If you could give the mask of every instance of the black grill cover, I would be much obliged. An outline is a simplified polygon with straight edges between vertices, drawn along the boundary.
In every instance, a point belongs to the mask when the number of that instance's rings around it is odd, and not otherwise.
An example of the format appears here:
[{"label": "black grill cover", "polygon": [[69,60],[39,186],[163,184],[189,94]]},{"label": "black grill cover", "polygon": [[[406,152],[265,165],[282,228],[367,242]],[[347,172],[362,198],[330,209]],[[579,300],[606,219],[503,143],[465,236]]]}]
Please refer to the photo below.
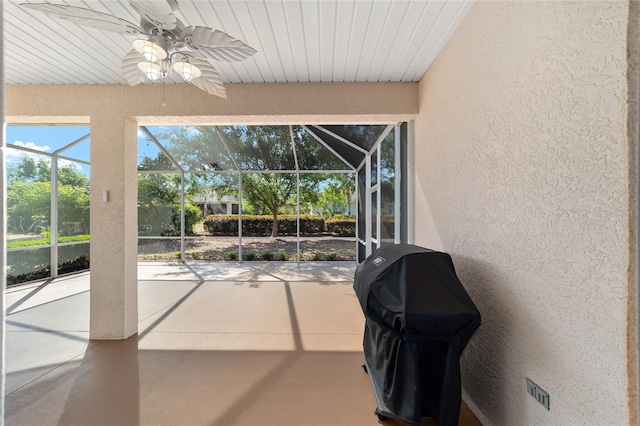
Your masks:
[{"label": "black grill cover", "polygon": [[432,417],[439,426],[457,426],[461,401],[461,386],[459,358],[481,321],[480,314],[457,277],[449,254],[411,245],[384,245],[357,267],[354,280],[354,288],[366,318],[364,341],[364,351],[370,375],[381,394],[387,407],[393,415],[409,423],[419,423],[423,417]]}]

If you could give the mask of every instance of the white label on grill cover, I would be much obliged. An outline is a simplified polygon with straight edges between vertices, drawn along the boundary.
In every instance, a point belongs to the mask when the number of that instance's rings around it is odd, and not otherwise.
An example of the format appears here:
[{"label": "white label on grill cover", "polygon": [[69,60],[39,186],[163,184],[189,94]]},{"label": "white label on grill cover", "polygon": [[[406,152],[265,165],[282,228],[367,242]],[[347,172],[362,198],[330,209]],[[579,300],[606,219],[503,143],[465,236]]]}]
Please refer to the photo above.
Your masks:
[{"label": "white label on grill cover", "polygon": [[386,260],[382,257],[380,256],[373,260],[373,264],[376,266],[379,266]]}]

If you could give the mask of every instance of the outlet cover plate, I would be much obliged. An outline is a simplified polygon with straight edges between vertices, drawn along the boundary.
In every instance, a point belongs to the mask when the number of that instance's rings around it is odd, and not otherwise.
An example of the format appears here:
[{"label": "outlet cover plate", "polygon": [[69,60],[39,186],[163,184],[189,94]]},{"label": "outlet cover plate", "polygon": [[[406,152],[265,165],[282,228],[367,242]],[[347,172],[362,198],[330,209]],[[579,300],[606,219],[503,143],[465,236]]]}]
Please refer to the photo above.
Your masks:
[{"label": "outlet cover plate", "polygon": [[530,379],[526,377],[527,392],[533,397],[548,410],[550,410],[550,398],[548,393]]}]

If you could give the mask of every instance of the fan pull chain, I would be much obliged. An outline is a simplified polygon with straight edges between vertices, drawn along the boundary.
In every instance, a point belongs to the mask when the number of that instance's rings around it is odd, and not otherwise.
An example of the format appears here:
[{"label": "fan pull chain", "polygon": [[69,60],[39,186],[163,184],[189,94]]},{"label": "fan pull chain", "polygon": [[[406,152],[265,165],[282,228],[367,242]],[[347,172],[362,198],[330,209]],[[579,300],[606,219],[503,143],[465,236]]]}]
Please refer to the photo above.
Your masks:
[{"label": "fan pull chain", "polygon": [[161,107],[166,107],[165,98],[165,87],[166,81],[163,80],[162,85],[162,98]]}]

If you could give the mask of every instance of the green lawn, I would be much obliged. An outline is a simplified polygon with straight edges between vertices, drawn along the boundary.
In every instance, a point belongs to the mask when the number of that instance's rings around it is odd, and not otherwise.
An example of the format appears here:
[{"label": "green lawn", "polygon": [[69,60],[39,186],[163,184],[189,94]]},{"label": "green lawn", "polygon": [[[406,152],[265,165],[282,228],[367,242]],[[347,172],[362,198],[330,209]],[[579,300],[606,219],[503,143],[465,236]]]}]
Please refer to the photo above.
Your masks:
[{"label": "green lawn", "polygon": [[[46,245],[51,244],[51,238],[42,238],[35,240],[19,241],[15,241],[7,242],[7,249],[16,248],[23,248],[35,246]],[[78,235],[76,236],[67,236],[58,238],[58,243],[64,243],[84,241],[90,241],[90,235]]]}]

